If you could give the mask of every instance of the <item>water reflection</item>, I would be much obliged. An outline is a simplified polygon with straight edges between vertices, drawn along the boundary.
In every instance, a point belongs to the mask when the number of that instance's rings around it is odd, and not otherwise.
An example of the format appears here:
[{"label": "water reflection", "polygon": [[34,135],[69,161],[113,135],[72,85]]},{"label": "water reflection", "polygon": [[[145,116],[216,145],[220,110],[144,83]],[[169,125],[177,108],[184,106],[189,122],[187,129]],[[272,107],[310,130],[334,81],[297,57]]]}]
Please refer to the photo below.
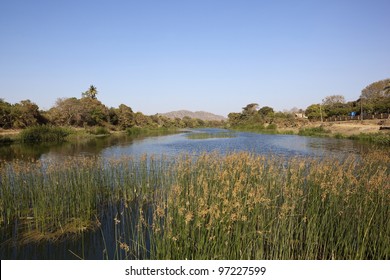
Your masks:
[{"label": "water reflection", "polygon": [[137,230],[141,218],[138,210],[141,206],[143,210],[143,215],[142,219],[151,225],[152,221],[152,213],[153,209],[147,205],[141,205],[137,200],[127,204],[120,202],[106,206],[100,210],[99,221],[100,227],[94,231],[86,231],[77,236],[77,238],[69,238],[54,242],[48,241],[34,242],[26,244],[18,242],[19,233],[16,225],[12,230],[5,230],[4,227],[0,233],[2,242],[0,244],[0,259],[9,259],[50,260],[48,259],[67,260],[86,259],[90,260],[115,259],[143,259],[150,258],[150,255],[143,256],[142,253],[136,255],[132,254],[128,254],[121,244],[125,244],[133,248],[140,245],[147,247],[149,252],[150,246],[150,237],[148,231],[141,231]]},{"label": "water reflection", "polygon": [[32,145],[22,144],[15,144],[0,147],[0,159],[7,160],[20,159],[47,160],[71,156],[101,156],[106,158],[126,156],[157,155],[174,156],[185,153],[196,154],[206,152],[218,152],[222,154],[239,151],[246,151],[261,154],[269,154],[285,156],[323,156],[327,155],[336,156],[365,153],[373,147],[356,141],[342,139],[307,137],[292,135],[273,135],[238,132],[222,129],[198,129],[179,133],[166,135],[129,136],[120,133],[105,137],[94,138],[57,144],[36,144]]}]

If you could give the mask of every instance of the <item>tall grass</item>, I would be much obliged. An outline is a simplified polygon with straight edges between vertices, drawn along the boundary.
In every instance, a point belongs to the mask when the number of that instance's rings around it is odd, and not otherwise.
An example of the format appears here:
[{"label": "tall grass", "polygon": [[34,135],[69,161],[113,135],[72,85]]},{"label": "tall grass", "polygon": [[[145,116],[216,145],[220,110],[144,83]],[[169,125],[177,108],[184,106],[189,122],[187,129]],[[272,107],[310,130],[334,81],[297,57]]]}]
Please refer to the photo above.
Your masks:
[{"label": "tall grass", "polygon": [[330,136],[328,135],[332,132],[331,131],[326,129],[321,125],[322,126],[307,128],[301,128],[298,133],[298,135],[303,136]]},{"label": "tall grass", "polygon": [[44,126],[35,126],[27,128],[21,131],[20,136],[20,141],[25,143],[40,142],[60,142],[64,141],[66,136],[70,135],[70,130],[68,129],[63,128],[59,127],[55,127],[43,125]]},{"label": "tall grass", "polygon": [[224,158],[204,155],[195,162],[189,160],[181,161],[178,167],[176,184],[170,188],[167,200],[157,206],[155,218],[160,216],[161,229],[157,227],[157,232],[163,233],[157,239],[156,252],[157,258],[224,259],[388,259],[390,255],[390,223],[386,217],[390,214],[389,158],[382,163],[373,158],[368,158],[359,163],[354,157],[340,163],[332,159],[320,160],[295,158],[287,162],[279,158],[268,158],[244,153],[231,155]]},{"label": "tall grass", "polygon": [[229,132],[222,131],[224,132],[210,133],[205,132],[197,133],[191,133],[187,134],[187,139],[198,140],[210,139],[219,138],[232,138],[236,137],[236,134],[234,132],[228,131]]},{"label": "tall grass", "polygon": [[110,135],[110,131],[105,127],[101,126],[96,126],[98,127],[92,127],[86,130],[91,134],[96,135]]},{"label": "tall grass", "polygon": [[364,142],[372,143],[378,145],[386,146],[390,147],[390,133],[383,133],[379,132],[377,133],[373,133],[369,134],[361,133],[356,135],[352,135],[347,138],[354,140],[358,140]]},{"label": "tall grass", "polygon": [[88,229],[98,229],[100,216],[114,205],[119,205],[112,220],[116,239],[115,248],[115,258],[190,259],[390,259],[390,183],[389,168],[390,158],[385,155],[374,154],[359,158],[352,157],[341,161],[334,158],[317,159],[268,157],[246,153],[235,153],[224,156],[217,154],[206,154],[196,157],[184,155],[173,160],[149,158],[135,159],[126,158],[107,161],[101,159],[71,158],[60,163],[32,163],[14,162],[1,165],[0,211],[2,226],[14,225],[16,220],[24,226],[19,230],[25,241],[50,237],[54,240]]}]

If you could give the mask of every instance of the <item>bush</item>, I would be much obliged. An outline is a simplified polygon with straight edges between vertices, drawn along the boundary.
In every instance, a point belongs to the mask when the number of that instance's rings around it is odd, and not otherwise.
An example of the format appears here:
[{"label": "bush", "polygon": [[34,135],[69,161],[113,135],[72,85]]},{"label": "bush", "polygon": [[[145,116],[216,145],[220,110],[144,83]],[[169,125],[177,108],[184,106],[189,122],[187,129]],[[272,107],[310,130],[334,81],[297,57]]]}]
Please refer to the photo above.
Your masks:
[{"label": "bush", "polygon": [[1,136],[0,134],[0,145],[3,144],[10,144],[14,142],[14,140],[9,137],[5,136]]},{"label": "bush", "polygon": [[323,136],[332,132],[330,130],[326,130],[323,126],[318,126],[320,127],[306,128],[301,128],[298,133],[298,135],[303,136]]},{"label": "bush", "polygon": [[90,129],[87,131],[91,134],[98,135],[108,135],[110,134],[109,130],[105,127],[95,127]]},{"label": "bush", "polygon": [[143,130],[142,128],[138,127],[134,127],[126,129],[126,133],[131,136],[136,136],[141,134]]},{"label": "bush", "polygon": [[379,133],[369,134],[361,133],[357,135],[353,135],[347,138],[354,140],[357,140],[365,142],[367,142],[379,145],[385,145],[390,146],[390,133]]},{"label": "bush", "polygon": [[60,142],[65,141],[65,137],[67,137],[70,133],[71,132],[67,129],[59,127],[45,126],[32,126],[34,127],[27,128],[23,130],[20,134],[20,141],[25,143],[44,142]]},{"label": "bush", "polygon": [[270,124],[266,127],[266,129],[275,130],[277,129],[277,125],[274,123]]}]

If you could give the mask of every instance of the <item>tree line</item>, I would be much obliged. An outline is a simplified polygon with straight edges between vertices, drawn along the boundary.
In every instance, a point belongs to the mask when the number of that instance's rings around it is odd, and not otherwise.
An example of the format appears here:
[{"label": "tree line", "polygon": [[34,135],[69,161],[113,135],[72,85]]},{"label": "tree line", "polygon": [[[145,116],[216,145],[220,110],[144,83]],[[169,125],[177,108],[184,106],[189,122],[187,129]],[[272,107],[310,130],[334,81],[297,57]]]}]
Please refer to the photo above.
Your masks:
[{"label": "tree line", "polygon": [[21,129],[33,126],[40,125],[68,126],[79,127],[85,127],[100,126],[109,128],[113,130],[124,130],[128,128],[138,127],[145,128],[172,128],[220,126],[225,123],[218,121],[207,121],[187,117],[171,119],[158,114],[149,116],[139,112],[134,112],[131,107],[121,103],[117,108],[109,108],[96,98],[98,93],[96,86],[91,85],[89,89],[81,94],[81,98],[74,97],[58,99],[53,107],[46,111],[40,110],[36,104],[29,100],[24,100],[15,104],[11,104],[0,98],[0,128],[7,129]]},{"label": "tree line", "polygon": [[247,105],[243,108],[241,113],[230,113],[228,116],[228,124],[232,127],[248,129],[255,129],[274,128],[281,125],[287,127],[296,126],[298,122],[304,122],[306,118],[312,121],[323,119],[330,117],[367,115],[386,113],[390,114],[390,79],[385,79],[373,83],[367,86],[362,90],[361,94],[357,100],[347,102],[344,96],[340,95],[331,95],[324,98],[321,103],[313,104],[304,109],[294,109],[289,112],[275,112],[273,108],[267,106],[261,107],[256,103],[252,103]]},{"label": "tree line", "polygon": [[384,79],[370,84],[363,89],[360,96],[357,100],[346,102],[344,96],[340,95],[333,95],[325,97],[320,103],[310,105],[305,111],[306,116],[311,120],[318,120],[330,117],[347,116],[361,116],[377,114],[390,113],[390,79]]},{"label": "tree line", "polygon": [[325,97],[322,102],[308,106],[306,110],[298,109],[287,112],[276,112],[269,106],[260,107],[257,103],[251,103],[244,107],[241,113],[229,113],[227,123],[219,121],[206,121],[188,117],[172,119],[158,114],[149,116],[139,112],[135,112],[127,105],[121,104],[116,108],[109,108],[97,99],[98,92],[96,87],[91,85],[88,90],[82,93],[80,98],[75,97],[58,99],[53,107],[46,111],[40,110],[36,104],[29,100],[24,100],[15,104],[11,104],[0,98],[0,128],[7,129],[21,129],[38,125],[46,125],[83,127],[100,126],[116,130],[123,130],[134,127],[151,128],[218,127],[222,126],[260,129],[265,128],[274,128],[278,125],[293,126],[297,123],[296,115],[305,116],[310,120],[318,120],[329,117],[368,114],[390,113],[390,79],[385,79],[372,83],[363,89],[358,100],[346,102],[343,95],[333,95]]}]

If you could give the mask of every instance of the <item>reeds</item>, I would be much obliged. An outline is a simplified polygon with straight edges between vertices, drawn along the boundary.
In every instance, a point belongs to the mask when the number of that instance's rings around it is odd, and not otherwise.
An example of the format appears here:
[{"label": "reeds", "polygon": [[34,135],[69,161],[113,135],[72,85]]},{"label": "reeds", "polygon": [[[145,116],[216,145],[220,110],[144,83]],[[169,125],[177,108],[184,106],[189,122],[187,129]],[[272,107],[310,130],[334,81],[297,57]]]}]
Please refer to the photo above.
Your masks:
[{"label": "reeds", "polygon": [[50,236],[54,239],[88,229],[98,228],[101,215],[108,209],[114,210],[112,226],[115,230],[116,242],[106,246],[115,246],[114,258],[189,259],[390,259],[390,199],[389,156],[374,154],[359,158],[352,157],[342,160],[331,158],[285,158],[256,155],[245,153],[234,153],[228,155],[204,154],[197,157],[184,155],[173,159],[146,157],[139,159],[126,158],[111,160],[80,158],[70,158],[59,163],[24,162],[2,163],[0,172],[1,192],[0,208],[2,228],[17,222],[24,225],[19,234],[32,239],[31,232],[41,232],[40,236]]},{"label": "reeds", "polygon": [[42,142],[61,142],[65,140],[66,136],[67,136],[72,132],[68,129],[60,127],[56,127],[52,126],[43,125],[41,126],[33,126],[25,129],[20,132],[20,141],[25,143]]},{"label": "reeds", "polygon": [[187,139],[198,140],[210,139],[225,138],[232,138],[236,137],[236,134],[234,132],[228,131],[229,132],[222,131],[224,132],[210,133],[205,132],[199,133],[191,133],[187,134]]},{"label": "reeds", "polygon": [[316,127],[302,128],[299,130],[298,135],[303,136],[328,136],[331,132],[331,131],[324,128],[325,127],[321,125],[321,126]]}]

